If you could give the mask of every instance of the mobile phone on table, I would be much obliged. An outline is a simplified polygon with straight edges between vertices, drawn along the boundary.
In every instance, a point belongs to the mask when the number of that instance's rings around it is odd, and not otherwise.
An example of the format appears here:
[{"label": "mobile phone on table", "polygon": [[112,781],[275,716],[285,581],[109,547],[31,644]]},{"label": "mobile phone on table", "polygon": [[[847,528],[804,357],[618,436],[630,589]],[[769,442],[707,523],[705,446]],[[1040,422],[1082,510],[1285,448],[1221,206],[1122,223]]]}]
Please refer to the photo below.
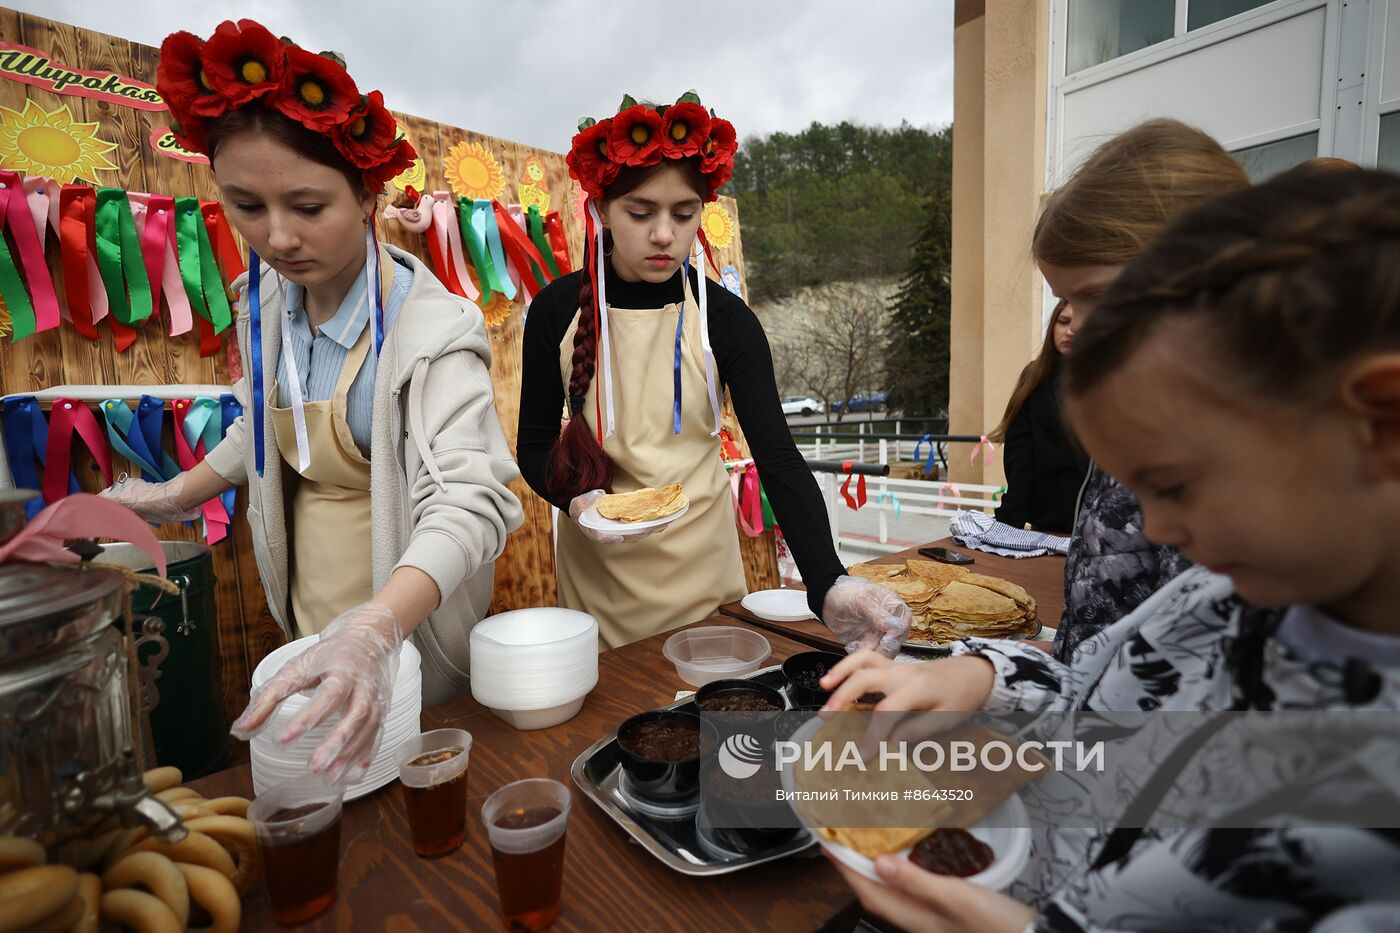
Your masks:
[{"label": "mobile phone on table", "polygon": [[934,560],[951,564],[970,564],[975,562],[975,558],[970,555],[939,546],[920,548],[919,553]]}]

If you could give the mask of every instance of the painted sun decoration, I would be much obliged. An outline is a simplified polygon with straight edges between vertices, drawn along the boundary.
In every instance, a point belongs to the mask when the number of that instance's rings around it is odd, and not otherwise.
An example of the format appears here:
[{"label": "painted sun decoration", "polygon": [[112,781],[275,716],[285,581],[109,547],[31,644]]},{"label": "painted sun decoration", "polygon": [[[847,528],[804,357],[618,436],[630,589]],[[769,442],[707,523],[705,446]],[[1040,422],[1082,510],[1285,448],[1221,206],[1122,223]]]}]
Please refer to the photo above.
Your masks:
[{"label": "painted sun decoration", "polygon": [[113,171],[119,168],[104,155],[117,148],[117,144],[102,139],[97,135],[100,124],[76,122],[65,104],[50,112],[28,100],[22,112],[0,106],[0,163],[8,169],[22,174],[47,176],[62,184],[69,184],[81,179],[95,183],[98,172]]},{"label": "painted sun decoration", "polygon": [[459,196],[474,200],[482,199],[491,200],[499,197],[504,187],[504,177],[499,164],[493,154],[481,143],[461,141],[451,147],[445,160],[445,174],[453,192]]}]

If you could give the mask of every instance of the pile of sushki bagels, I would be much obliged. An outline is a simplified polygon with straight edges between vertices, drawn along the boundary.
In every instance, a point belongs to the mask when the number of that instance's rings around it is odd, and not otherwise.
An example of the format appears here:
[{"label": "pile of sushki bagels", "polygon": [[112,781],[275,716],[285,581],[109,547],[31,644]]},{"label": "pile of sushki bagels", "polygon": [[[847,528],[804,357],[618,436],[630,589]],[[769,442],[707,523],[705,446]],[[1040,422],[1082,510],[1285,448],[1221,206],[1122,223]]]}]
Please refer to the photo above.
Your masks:
[{"label": "pile of sushki bagels", "polygon": [[243,897],[261,876],[261,860],[251,824],[246,819],[249,800],[239,797],[204,798],[192,788],[182,786],[182,773],[174,767],[161,767],[142,775],[147,788],[180,816],[189,834],[179,843],[166,843],[143,828],[101,825],[94,836],[73,846],[71,864],[48,864],[45,849],[32,839],[0,835],[0,933],[128,929],[143,933],[175,933],[186,930],[232,933],[240,927]]}]

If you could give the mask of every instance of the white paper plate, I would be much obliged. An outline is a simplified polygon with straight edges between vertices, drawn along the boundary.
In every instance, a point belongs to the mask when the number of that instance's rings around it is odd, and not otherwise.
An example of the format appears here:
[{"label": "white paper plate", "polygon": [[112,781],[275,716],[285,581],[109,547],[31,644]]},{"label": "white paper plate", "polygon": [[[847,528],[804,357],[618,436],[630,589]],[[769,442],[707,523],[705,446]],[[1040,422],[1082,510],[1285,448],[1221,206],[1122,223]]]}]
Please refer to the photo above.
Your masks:
[{"label": "white paper plate", "polygon": [[[1027,811],[1019,796],[1014,794],[995,811],[969,830],[971,834],[991,847],[995,856],[994,861],[986,870],[964,879],[993,890],[1003,890],[1016,880],[1028,861],[1032,839]],[[877,883],[884,883],[875,869],[874,862],[852,849],[826,839],[815,826],[808,823],[799,807],[794,806],[793,811],[825,851],[848,867]],[[791,741],[800,743],[809,740],[822,725],[822,719],[814,717],[798,729],[792,736]],[[784,791],[792,792],[794,769],[785,767],[780,774]],[[911,847],[893,854],[897,857],[908,858]]]},{"label": "white paper plate", "polygon": [[743,607],[757,616],[766,620],[778,622],[792,622],[815,618],[808,605],[806,591],[793,589],[771,589],[748,594],[740,603]]},{"label": "white paper plate", "polygon": [[638,522],[625,522],[604,518],[598,512],[596,505],[583,512],[578,520],[581,525],[592,530],[604,533],[620,535],[624,537],[634,536],[638,533],[670,524],[687,513],[689,506],[689,502],[670,515],[654,520]]}]

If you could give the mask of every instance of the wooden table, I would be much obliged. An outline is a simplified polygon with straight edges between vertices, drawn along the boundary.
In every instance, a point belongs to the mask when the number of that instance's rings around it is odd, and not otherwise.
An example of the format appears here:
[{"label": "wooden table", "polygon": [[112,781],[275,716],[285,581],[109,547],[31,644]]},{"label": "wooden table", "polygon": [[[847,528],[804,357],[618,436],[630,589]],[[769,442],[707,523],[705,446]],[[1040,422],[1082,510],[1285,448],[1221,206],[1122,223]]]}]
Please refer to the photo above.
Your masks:
[{"label": "wooden table", "polygon": [[[344,807],[338,899],[332,908],[307,926],[316,930],[429,930],[501,928],[490,850],[478,815],[486,795],[517,778],[546,776],[564,783],[572,792],[559,930],[646,929],[707,930],[850,930],[859,916],[859,904],[831,865],[812,850],[803,855],[708,879],[677,874],[647,853],[572,784],[570,768],[578,754],[629,716],[673,701],[676,691],[689,689],[660,651],[669,632],[599,655],[599,681],[580,713],[568,722],[547,730],[518,732],[467,696],[423,711],[423,730],[452,726],[473,734],[469,774],[468,837],[461,851],[437,861],[414,856],[397,781]],[[252,797],[250,769],[245,765],[191,783],[206,797],[233,794]],[[244,900],[244,930],[275,929],[262,885]],[[774,650],[769,665],[807,647],[780,635],[766,634]],[[697,624],[733,624],[733,620],[717,616]]]},{"label": "wooden table", "polygon": [[[1057,626],[1063,607],[1063,581],[1065,558],[1054,555],[1032,558],[1015,559],[960,547],[951,537],[930,543],[972,555],[976,562],[967,566],[969,570],[1005,579],[1021,586],[1036,600],[1038,614],[1044,626]],[[809,647],[824,650],[844,651],[844,647],[820,621],[811,619],[788,623],[763,619],[743,608],[740,601],[720,606],[721,613],[772,633],[784,635]],[[915,547],[869,561],[876,564],[893,564],[912,559],[926,559]]]}]

